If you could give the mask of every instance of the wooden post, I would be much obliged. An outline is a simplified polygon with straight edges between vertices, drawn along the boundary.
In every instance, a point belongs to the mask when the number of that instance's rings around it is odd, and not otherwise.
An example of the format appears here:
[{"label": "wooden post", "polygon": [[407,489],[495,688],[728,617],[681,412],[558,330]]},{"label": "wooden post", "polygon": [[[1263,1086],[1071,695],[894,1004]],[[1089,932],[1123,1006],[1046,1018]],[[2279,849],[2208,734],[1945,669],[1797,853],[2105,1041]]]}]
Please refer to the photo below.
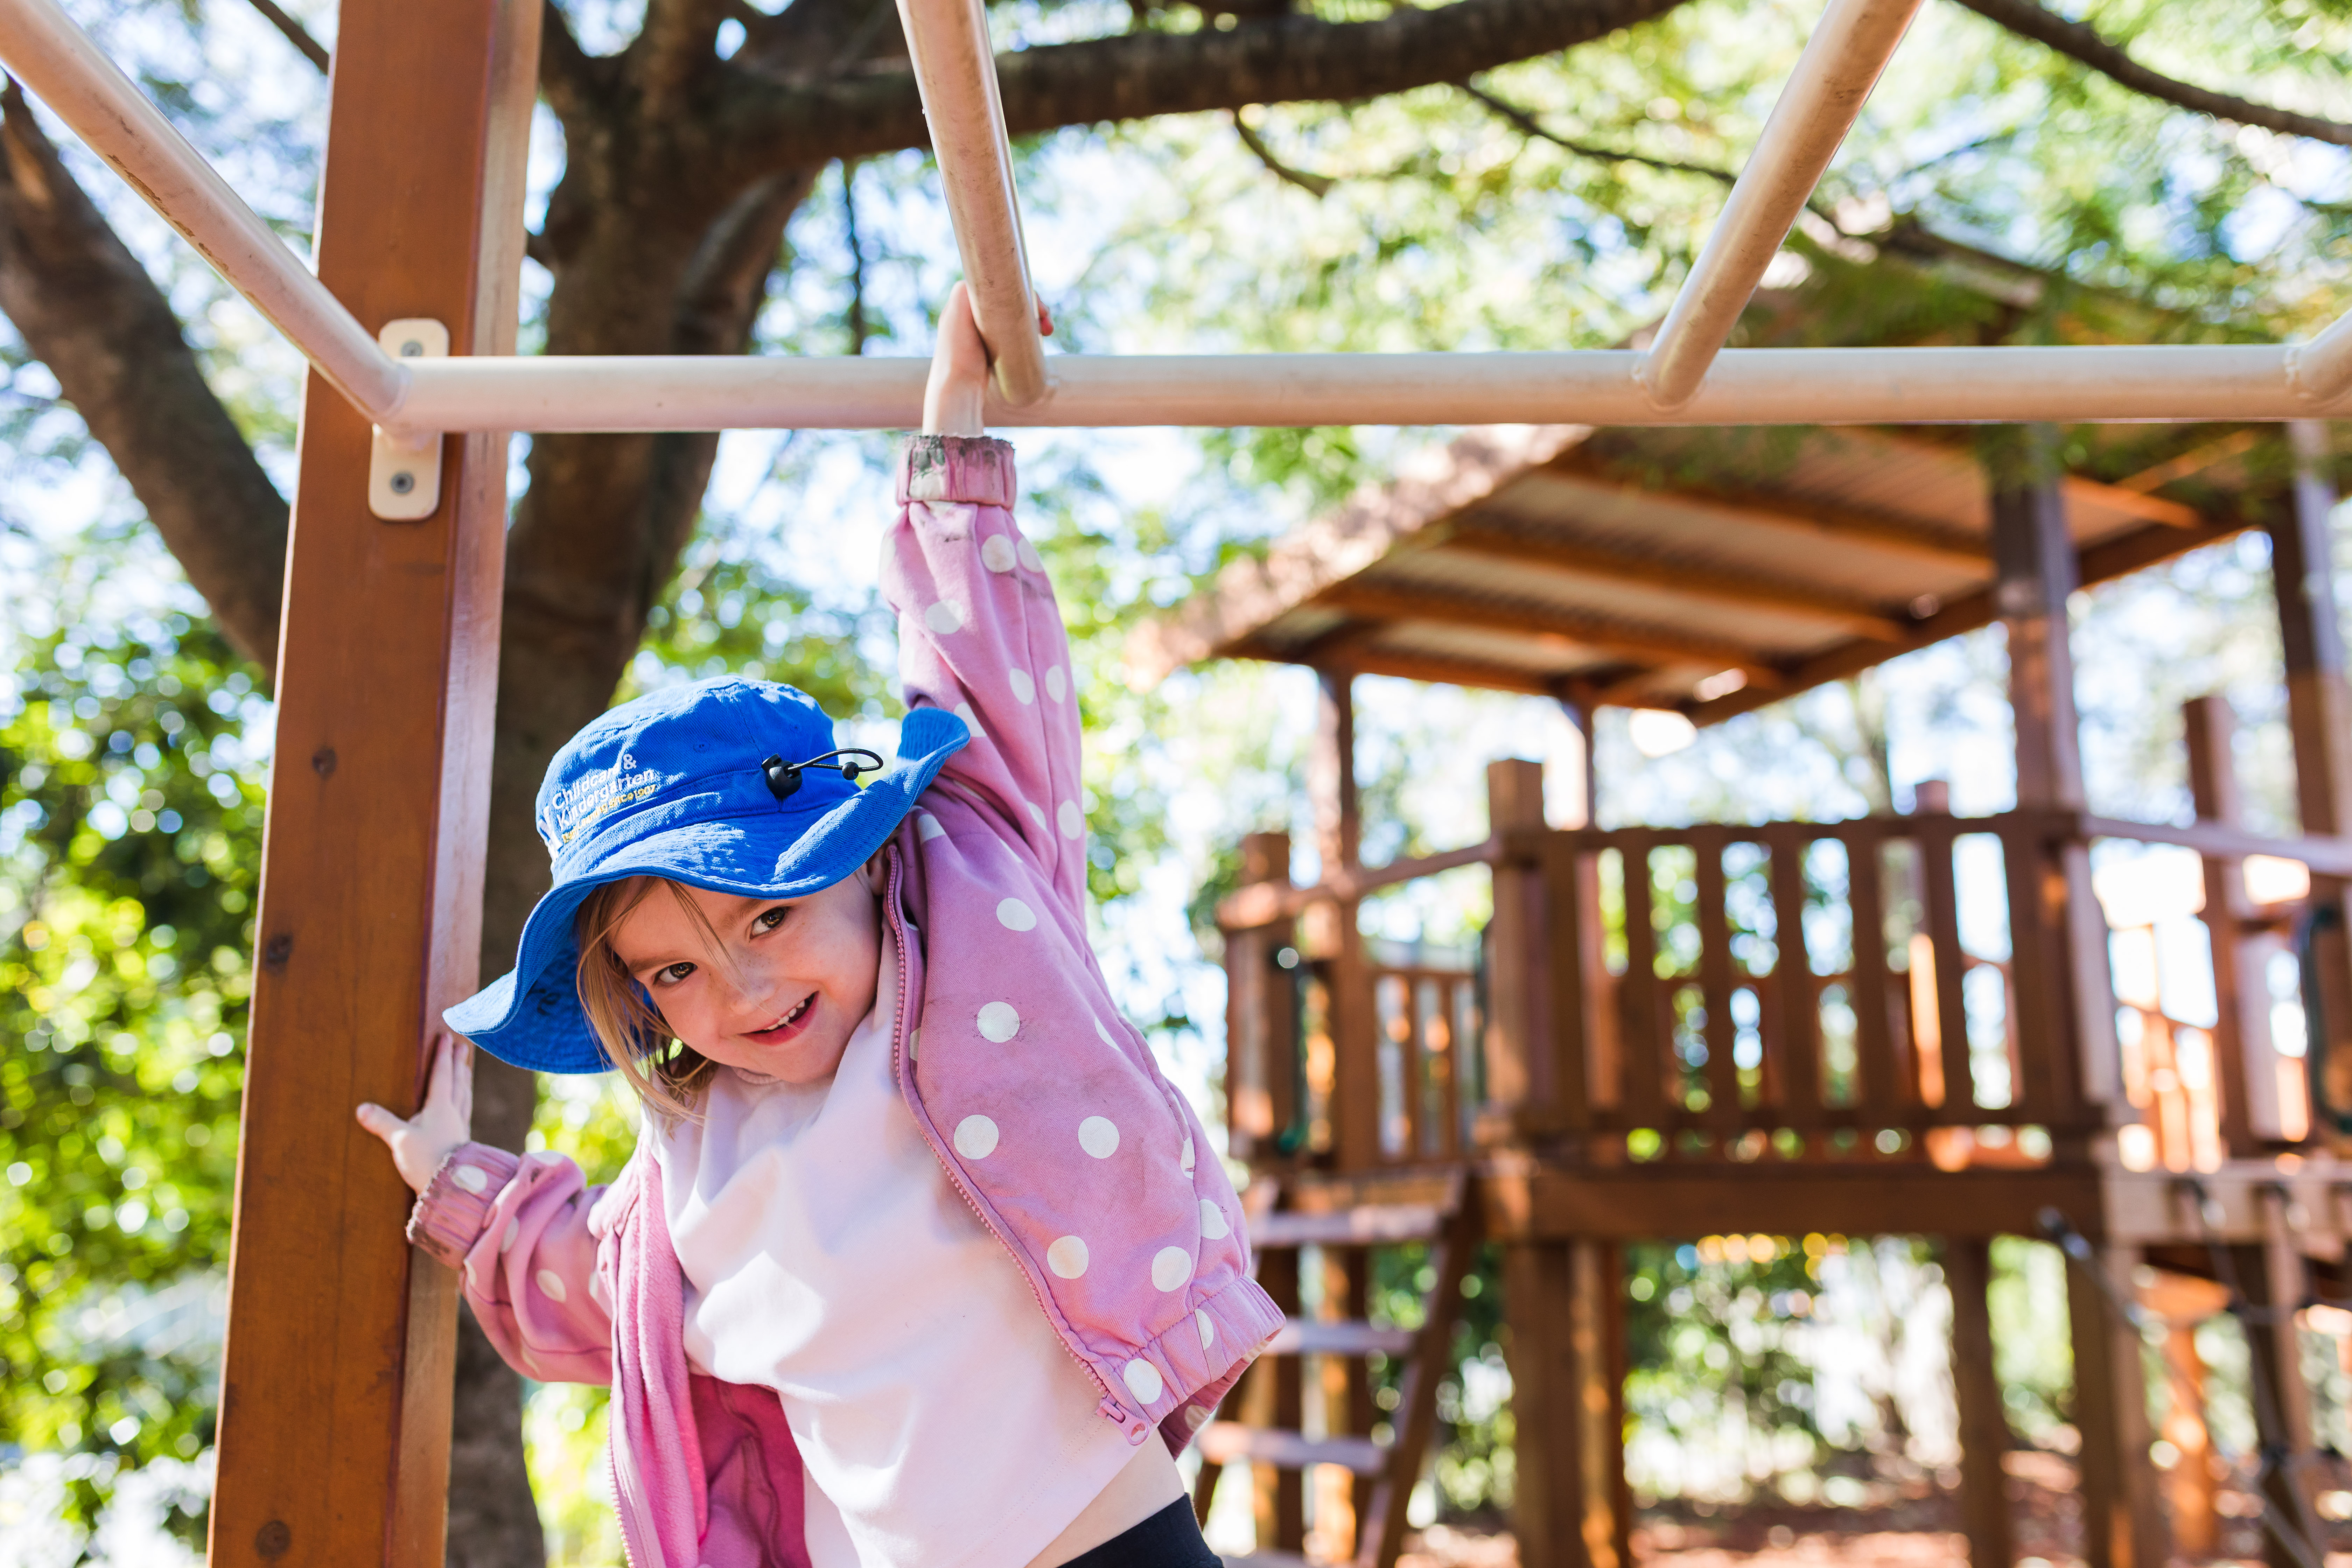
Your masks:
[{"label": "wooden post", "polygon": [[1997,1373],[1988,1297],[1991,1278],[1989,1241],[1981,1238],[1947,1237],[1941,1260],[1953,1305],[1952,1364],[1959,1427],[1961,1516],[1972,1568],[2007,1568],[2012,1560],[2013,1542],[2003,1460],[2011,1442]]},{"label": "wooden post", "polygon": [[[2067,623],[2068,599],[2079,583],[2077,558],[2068,529],[2053,431],[2038,426],[1998,432],[1987,444],[1997,602],[2008,636],[2011,696],[2017,734],[2017,794],[2020,811],[2080,812],[2085,803]],[[2086,846],[2067,837],[2049,845],[2038,865],[2011,867],[2020,1037],[2033,1050],[2063,1053],[2054,1070],[2053,1131],[2061,1161],[2106,1156],[2105,1144],[2089,1144],[2084,1124],[2065,1125],[2077,1092],[2106,1121],[2125,1119],[2104,916],[2093,892]],[[2103,1246],[2095,1261],[2069,1271],[2069,1296],[2089,1568],[2161,1568],[2167,1552],[2149,1446],[2141,1340],[2083,1269],[2102,1268],[2122,1300],[2130,1300],[2137,1248]],[[2004,853],[2027,852],[2012,841]]]},{"label": "wooden post", "polygon": [[[1358,922],[1359,901],[1349,899],[1315,906],[1306,913],[1306,932],[1311,952],[1326,963],[1334,1066],[1330,1114],[1333,1164],[1340,1171],[1361,1171],[1380,1163],[1380,1091],[1373,1002]],[[1352,676],[1343,671],[1320,671],[1318,733],[1308,777],[1322,877],[1327,880],[1360,866],[1360,820],[1355,772]]]},{"label": "wooden post", "polygon": [[[1523,1128],[1537,1124],[1550,1111],[1555,1098],[1548,1016],[1541,996],[1550,963],[1544,939],[1545,875],[1541,863],[1516,864],[1505,861],[1493,870],[1493,913],[1487,935],[1487,1015],[1486,1022],[1486,1074],[1490,1103]],[[1543,775],[1538,763],[1503,759],[1488,764],[1486,777],[1490,831],[1497,836],[1543,826]]]},{"label": "wooden post", "polygon": [[[410,1108],[421,1092],[420,1045],[442,1008],[475,988],[504,537],[506,439],[488,434],[446,439],[438,510],[422,522],[380,521],[367,507],[371,426],[313,374],[306,386],[277,689],[278,711],[240,1149],[209,1561],[215,1568],[439,1568],[443,1562],[455,1318],[454,1277],[408,1247],[401,1230],[409,1198],[383,1148],[352,1117],[361,1100]],[[397,317],[442,321],[457,353],[512,353],[522,236],[523,174],[542,13],[533,0],[348,0],[341,13],[317,243],[320,278],[373,330]]]},{"label": "wooden post", "polygon": [[[2259,1153],[2257,1140],[2277,1140],[2282,1132],[2277,1060],[2272,1047],[2264,944],[2243,930],[2247,913],[2242,859],[2209,856],[2202,860],[2204,897],[2202,915],[2211,950],[2218,1021],[2214,1035],[2221,1136],[2226,1154],[2242,1159]],[[2242,798],[2232,760],[2236,718],[2225,697],[2209,694],[2183,705],[2191,797],[2199,818],[2233,826],[2242,825]]]},{"label": "wooden post", "polygon": [[1517,1484],[1514,1521],[1521,1568],[1632,1568],[1630,1495],[1624,1483],[1622,1449],[1624,1357],[1622,1254],[1613,1244],[1581,1241],[1515,1244],[1505,1248],[1503,1280],[1512,1380]]},{"label": "wooden post", "polygon": [[2300,1329],[2295,1316],[2310,1294],[2303,1263],[2286,1222],[2287,1196],[2275,1186],[2260,1193],[2265,1238],[2263,1243],[2231,1247],[2231,1262],[2248,1309],[2242,1321],[2251,1361],[2252,1402],[2261,1452],[2276,1458],[2263,1478],[2260,1496],[2279,1521],[2300,1535],[2302,1542],[2291,1544],[2268,1524],[2263,1531],[2263,1560],[2273,1568],[2308,1568],[2310,1553],[2300,1546],[2326,1540],[2315,1510],[2310,1466],[2314,1436],[2311,1394],[2301,1365]]},{"label": "wooden post", "polygon": [[[1992,444],[1991,533],[1997,574],[1996,602],[2008,635],[2011,697],[2017,736],[2017,799],[2021,811],[2080,812],[2085,804],[2067,619],[2068,599],[2080,582],[2051,431],[2031,426]],[[2087,846],[2069,840],[2053,845],[2032,882],[2011,877],[2011,887],[2040,885],[2040,905],[2017,920],[2035,939],[2018,942],[2017,983],[2021,1039],[2072,1044],[2066,1085],[2115,1120],[2130,1116],[2122,1100],[2105,919],[2092,889]],[[2067,1129],[2059,1131],[2062,1152],[2069,1141]]]},{"label": "wooden post", "polygon": [[[1228,997],[1226,1085],[1230,1153],[1238,1159],[1258,1163],[1283,1156],[1276,1141],[1295,1125],[1297,1106],[1295,970],[1282,968],[1276,958],[1288,945],[1293,921],[1224,932]],[[1242,886],[1286,889],[1291,885],[1288,834],[1261,833],[1245,836],[1242,844]]]},{"label": "wooden post", "polygon": [[[2338,837],[2352,831],[2352,689],[2347,689],[2346,652],[2333,586],[2328,518],[2336,499],[2327,467],[2327,426],[2308,421],[2288,426],[2297,469],[2291,504],[2269,529],[2302,831],[2311,837]],[[2314,958],[2322,993],[2306,1010],[2323,1024],[2326,1038],[2311,1040],[2327,1101],[2336,1108],[2352,1108],[2352,941],[2341,918],[2314,933]],[[2311,907],[2345,912],[2345,879],[2313,876]]]},{"label": "wooden post", "polygon": [[2088,1568],[2164,1568],[2168,1546],[2158,1497],[2158,1474],[2148,1457],[2150,1442],[2142,1340],[2136,1327],[2123,1319],[2118,1303],[2133,1301],[2140,1249],[2110,1244],[2098,1246],[2089,1260],[2070,1263],[2066,1276],[2069,1321],[2074,1357],[2074,1415],[2079,1436],[2084,1558]]},{"label": "wooden post", "polygon": [[[1256,1462],[1252,1468],[1255,1544],[1260,1552],[1303,1552],[1305,1542],[1305,1475],[1300,1471]],[[1241,1421],[1253,1427],[1298,1431],[1303,1426],[1303,1357],[1293,1355],[1262,1357],[1244,1381]],[[1286,1317],[1297,1318],[1300,1311],[1300,1252],[1293,1247],[1266,1251],[1259,1260],[1259,1281],[1276,1305]]]}]

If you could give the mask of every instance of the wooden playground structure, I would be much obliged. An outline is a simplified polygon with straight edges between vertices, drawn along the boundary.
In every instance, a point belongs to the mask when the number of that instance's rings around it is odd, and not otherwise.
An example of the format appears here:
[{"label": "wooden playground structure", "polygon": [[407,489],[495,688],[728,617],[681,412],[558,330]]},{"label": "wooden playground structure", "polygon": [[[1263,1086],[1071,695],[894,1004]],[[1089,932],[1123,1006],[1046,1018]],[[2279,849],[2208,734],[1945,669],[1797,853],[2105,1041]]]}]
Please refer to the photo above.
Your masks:
[{"label": "wooden playground structure", "polygon": [[[1224,900],[1231,1148],[1298,1205],[1377,1217],[1467,1174],[1483,1234],[1500,1244],[1516,1426],[1520,1562],[1613,1568],[1631,1561],[1623,1457],[1622,1244],[1706,1235],[1919,1234],[1936,1238],[1954,1300],[1962,1518],[1973,1563],[2013,1560],[2002,1458],[2010,1447],[1986,1299],[1993,1237],[2047,1237],[2067,1246],[2085,1559],[2098,1566],[2165,1563],[2168,1529],[2210,1551],[2212,1487],[2153,1465],[2142,1323],[2193,1296],[2209,1316],[2235,1291],[2254,1356],[2270,1559],[2318,1562],[2311,1403],[2293,1324],[2334,1286],[2352,1228],[2352,1173],[2328,1152],[2352,1020],[2352,964],[2335,910],[2352,862],[2344,652],[2325,561],[2335,466],[2324,428],[2184,427],[2156,439],[2137,488],[2053,465],[2023,481],[1990,465],[2020,448],[1822,430],[1733,487],[1678,433],[1545,428],[1476,433],[1288,541],[1138,639],[1147,668],[1223,653],[1316,667],[1324,712],[1310,782],[1322,881],[1294,888],[1286,835],[1245,841],[1244,888]],[[1353,756],[1354,674],[1366,669],[1556,696],[1585,727],[1599,701],[1675,707],[1704,721],[1997,618],[2007,627],[2017,740],[2018,805],[1993,816],[1956,817],[1937,784],[1904,816],[1610,829],[1547,822],[1538,764],[1492,763],[1484,842],[1373,868],[1361,866]],[[2085,810],[2065,608],[2075,587],[2252,526],[2270,537],[2304,837],[2273,843],[2241,828],[2227,705],[2201,698],[2184,715],[2195,825],[2123,823]],[[1257,1458],[1260,1540],[1295,1553],[1307,1537],[1299,1462],[1419,1472],[1417,1449],[1374,1461],[1347,1448],[1376,1422],[1361,1372],[1337,1355],[1261,1362],[1240,1420],[1296,1427],[1307,1379],[1321,1379],[1321,1449],[1209,1429],[1234,1458]],[[2133,893],[2095,891],[2089,847],[2118,838],[2196,851],[2220,1016],[2207,1026],[2168,1016]],[[1491,876],[1493,911],[1478,959],[1382,958],[1358,926],[1365,898],[1476,865]],[[2312,1058],[2273,1036],[2273,959],[2299,946]],[[1998,866],[2000,941],[1963,942],[1969,853]],[[1334,1254],[1317,1293],[1328,1320],[1361,1310],[1363,1268]],[[1393,1528],[1360,1489],[1362,1563],[1393,1560]],[[1770,550],[1772,536],[1801,526],[1843,538],[1835,554]],[[1684,460],[1639,490],[1619,475],[1664,446]],[[1350,1538],[1344,1488],[1318,1509],[1317,1533]],[[1426,1413],[1399,1407],[1400,1446],[1428,1431]],[[1264,1277],[1297,1310],[1296,1272]]]},{"label": "wooden playground structure", "polygon": [[[1340,1308],[1365,1247],[1415,1234],[1460,1251],[1472,1219],[1507,1249],[1524,1563],[1626,1563],[1615,1249],[1632,1237],[1807,1227],[1939,1235],[1958,1304],[1966,1514],[1978,1563],[2004,1560],[2000,1412],[1983,1315],[1987,1240],[2063,1216],[2080,1254],[2072,1310],[2092,1568],[2150,1568],[2164,1556],[2136,1330],[2124,1319],[2138,1263],[2221,1246],[2259,1308],[2257,1359],[2285,1372],[2306,1268],[2341,1258],[2347,1224],[2336,1169],[2250,1016],[2261,994],[2247,966],[2286,929],[2309,931],[2328,1102],[2352,1105],[2340,892],[2352,869],[2352,733],[2322,525],[2334,474],[2308,434],[2240,514],[2167,500],[2216,439],[2263,453],[2352,405],[2352,317],[2305,343],[2103,342],[2061,346],[1724,346],[1919,2],[1832,0],[1673,310],[1649,342],[1606,352],[1048,358],[1039,342],[983,15],[971,0],[902,3],[977,318],[999,363],[992,424],[1731,426],[2147,421],[2212,426],[2130,483],[2023,463],[1989,477],[1968,518],[1888,520],[1889,504],[1799,504],[1822,562],[1876,548],[1941,574],[1930,587],[1771,583],[1751,563],[1668,574],[1722,617],[1744,603],[1781,629],[1664,637],[1540,605],[1507,625],[1476,595],[1392,579],[1479,547],[1468,524],[1391,572],[1381,542],[1287,601],[1278,582],[1244,651],[1326,670],[1318,887],[1286,887],[1284,846],[1255,841],[1252,884],[1228,903],[1234,1148],[1285,1194],[1259,1233],[1277,1291],[1310,1247],[1331,1258]],[[525,157],[542,14],[536,0],[348,0],[341,8],[313,276],[51,0],[0,0],[0,61],[156,206],[310,360],[286,597],[209,1558],[215,1568],[436,1568],[444,1557],[454,1281],[401,1239],[404,1191],[349,1108],[415,1103],[425,1021],[475,987],[509,432],[914,426],[926,367],[918,360],[516,357]],[[1378,669],[1718,717],[1998,616],[2010,627],[2020,787],[2012,813],[1647,830],[1545,826],[1535,771],[1505,762],[1490,773],[1490,837],[1452,854],[1370,869],[1359,865],[1349,673]],[[2084,810],[2063,616],[2072,588],[2250,525],[2273,536],[2305,836],[2273,844],[2234,826],[2221,712],[2194,722],[2202,821],[2189,828],[2105,822]],[[1399,1468],[1426,1436],[1433,1337],[1303,1321],[1289,1329],[1212,1458],[1344,1466],[1365,1477],[1359,1558],[1392,1559],[1403,1505]],[[2225,1005],[2202,1046],[2146,1007],[2130,1049],[2118,1037],[2087,849],[2104,837],[2187,846],[2201,854]],[[1495,879],[1483,984],[1465,966],[1383,967],[1357,933],[1355,908],[1379,889],[1475,863]],[[1423,1369],[1391,1446],[1372,1445],[1361,1376],[1335,1373],[1348,1429],[1291,1439],[1302,1369],[1405,1352]],[[1995,841],[2009,905],[2007,956],[1960,949],[1954,855]],[[1833,951],[1789,921],[1763,958],[1741,910],[1838,907],[1853,938]],[[1418,503],[1448,522],[1532,467],[1557,479],[1566,443],[1531,465],[1500,463]],[[2300,906],[2249,904],[2241,865],[2261,855],[2309,868]],[[1270,1470],[1259,1489],[1269,1547],[1298,1545],[1301,1491]],[[2268,1441],[2288,1455],[2308,1441],[2285,1376]],[[2272,1472],[2274,1511],[2313,1539],[2293,1465]],[[1685,523],[1754,543],[1692,489]],[[1608,550],[1569,540],[1549,559],[1591,576]],[[1662,921],[1654,885],[1690,883],[1690,909]],[[1898,896],[1910,915],[1899,947],[1873,942]],[[1990,972],[2006,1001],[1990,1026],[1973,996]],[[1832,991],[1854,1020],[1848,1042],[1824,1025]],[[1624,919],[1610,925],[1595,890],[1613,877]],[[1611,593],[1643,584],[1621,560]]]}]

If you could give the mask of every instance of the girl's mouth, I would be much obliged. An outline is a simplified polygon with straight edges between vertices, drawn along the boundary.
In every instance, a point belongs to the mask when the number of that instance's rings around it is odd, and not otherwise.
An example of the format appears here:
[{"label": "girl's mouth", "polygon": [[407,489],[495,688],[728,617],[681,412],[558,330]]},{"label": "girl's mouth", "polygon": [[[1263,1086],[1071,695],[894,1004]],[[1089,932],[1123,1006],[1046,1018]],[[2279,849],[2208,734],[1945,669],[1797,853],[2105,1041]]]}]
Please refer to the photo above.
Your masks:
[{"label": "girl's mouth", "polygon": [[787,1042],[805,1030],[814,1016],[817,999],[816,994],[812,993],[785,1013],[772,1024],[761,1029],[746,1033],[746,1038],[764,1046],[773,1046]]}]

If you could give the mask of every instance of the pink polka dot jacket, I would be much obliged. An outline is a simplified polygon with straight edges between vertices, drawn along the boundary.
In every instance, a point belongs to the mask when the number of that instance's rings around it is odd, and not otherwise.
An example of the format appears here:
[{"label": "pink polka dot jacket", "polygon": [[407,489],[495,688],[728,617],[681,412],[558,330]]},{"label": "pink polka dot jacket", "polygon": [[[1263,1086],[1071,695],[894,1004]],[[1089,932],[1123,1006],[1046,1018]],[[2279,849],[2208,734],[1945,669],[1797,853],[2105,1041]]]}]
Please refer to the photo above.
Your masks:
[{"label": "pink polka dot jacket", "polygon": [[[1101,1388],[1101,1411],[1139,1445],[1155,1432],[1179,1452],[1281,1321],[1252,1278],[1240,1205],[1190,1105],[1163,1078],[1141,1036],[1118,1015],[1087,937],[1080,729],[1062,619],[1041,560],[1013,521],[1015,473],[1010,445],[983,437],[923,437],[910,440],[898,478],[899,515],[885,546],[882,590],[899,618],[905,700],[956,712],[973,735],[919,799],[888,847],[885,928],[898,952],[899,993],[876,1002],[896,1011],[895,1065],[908,1108],[954,1186],[1025,1272],[1047,1321]],[[451,1155],[415,1205],[410,1237],[460,1273],[475,1314],[504,1357],[528,1377],[613,1385],[612,1459],[623,1532],[634,1568],[741,1568],[804,1562],[799,1454],[773,1394],[691,1373],[683,1350],[684,1289],[648,1139],[609,1188],[591,1188],[569,1159],[466,1145]]]}]

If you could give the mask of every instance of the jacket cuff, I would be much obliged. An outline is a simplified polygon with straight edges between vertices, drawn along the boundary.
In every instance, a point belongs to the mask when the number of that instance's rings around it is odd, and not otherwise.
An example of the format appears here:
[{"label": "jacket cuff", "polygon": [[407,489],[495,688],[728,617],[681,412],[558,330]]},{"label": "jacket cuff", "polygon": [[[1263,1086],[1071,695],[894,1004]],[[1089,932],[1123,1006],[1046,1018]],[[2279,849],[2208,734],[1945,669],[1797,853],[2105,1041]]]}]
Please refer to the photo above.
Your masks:
[{"label": "jacket cuff", "polygon": [[469,1142],[447,1155],[423,1194],[416,1200],[405,1232],[410,1242],[448,1268],[458,1268],[486,1227],[499,1194],[518,1172],[521,1162],[517,1155],[491,1146]]},{"label": "jacket cuff", "polygon": [[1012,508],[1015,492],[1015,469],[1013,446],[1003,439],[983,437],[919,435],[908,438],[899,467],[896,497],[901,506],[910,501],[966,503]]}]

